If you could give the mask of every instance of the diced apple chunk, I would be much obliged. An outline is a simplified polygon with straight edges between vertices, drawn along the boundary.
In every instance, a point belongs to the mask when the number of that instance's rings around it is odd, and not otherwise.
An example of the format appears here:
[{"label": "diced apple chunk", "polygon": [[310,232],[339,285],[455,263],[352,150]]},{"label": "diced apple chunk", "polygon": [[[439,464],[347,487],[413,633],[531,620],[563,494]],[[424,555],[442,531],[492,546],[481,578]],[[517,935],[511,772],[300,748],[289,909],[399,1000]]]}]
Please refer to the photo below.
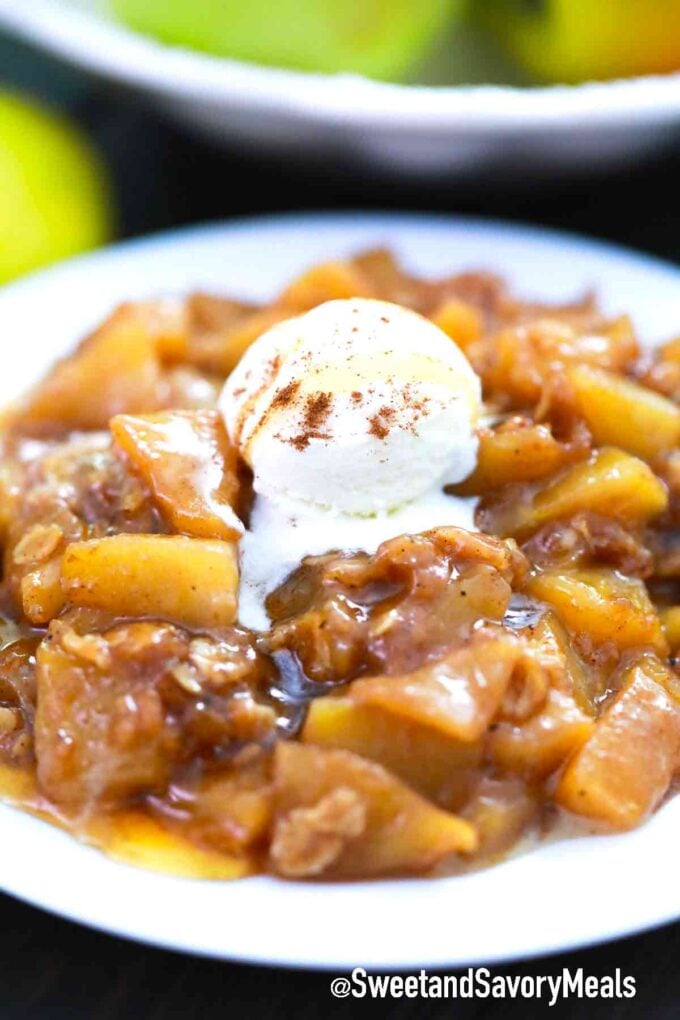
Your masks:
[{"label": "diced apple chunk", "polygon": [[594,724],[596,691],[591,690],[591,677],[571,644],[567,633],[553,611],[547,611],[536,624],[521,632],[527,647],[527,662],[536,664],[542,671],[547,687],[546,697],[536,710],[523,714],[504,712],[502,717],[491,729],[487,738],[487,751],[491,760],[503,772],[519,774],[530,779],[543,779],[557,769],[590,735]]},{"label": "diced apple chunk", "polygon": [[631,321],[626,316],[608,323],[601,322],[594,333],[589,330],[585,332],[558,317],[552,318],[540,318],[501,330],[494,339],[493,357],[484,372],[486,385],[493,390],[499,391],[517,407],[527,407],[537,403],[546,383],[560,367],[575,364],[587,364],[614,371],[621,371],[633,362],[639,352]]},{"label": "diced apple chunk", "polygon": [[648,654],[627,670],[620,689],[606,707],[591,736],[568,765],[557,788],[556,802],[571,812],[599,820],[619,829],[633,828],[653,811],[667,792],[680,755],[680,706],[659,680],[669,673],[658,659]]},{"label": "diced apple chunk", "polygon": [[169,411],[143,416],[120,415],[111,420],[111,430],[116,443],[126,453],[149,487],[157,504],[167,523],[172,529],[194,537],[230,540],[239,538],[243,528],[235,513],[239,492],[236,449],[230,444],[220,416],[216,411]]},{"label": "diced apple chunk", "polygon": [[209,773],[194,781],[176,781],[165,802],[157,806],[158,816],[166,826],[176,831],[178,835],[188,835],[196,844],[229,854],[247,855],[255,846],[263,842],[271,825],[272,807],[271,782],[257,763],[254,767],[245,766],[226,773]]},{"label": "diced apple chunk", "polygon": [[534,520],[531,525],[541,525],[559,517],[567,516],[576,511],[588,511],[599,512],[625,522],[643,522],[664,511],[669,503],[665,488],[645,463],[616,449],[604,448],[595,453],[589,461],[575,466],[552,485],[538,494],[533,505]]},{"label": "diced apple chunk", "polygon": [[597,643],[612,641],[625,648],[644,645],[652,646],[662,652],[667,649],[658,615],[650,599],[644,582],[608,569],[583,569],[576,571],[559,571],[553,570],[535,573],[527,582],[527,590],[530,595],[553,606],[560,620],[573,633],[586,633]]},{"label": "diced apple chunk", "polygon": [[509,483],[533,482],[552,475],[574,458],[574,452],[554,438],[549,427],[543,424],[530,424],[520,419],[514,419],[499,429],[484,429],[480,431],[477,465],[473,474],[456,488],[456,492],[462,495],[476,495],[497,489]]},{"label": "diced apple chunk", "polygon": [[[163,673],[163,665],[157,664],[167,647],[173,648],[172,628],[159,627],[150,646],[155,653],[137,662],[133,671],[129,663],[113,656],[105,635],[87,635],[75,646],[57,630],[40,643],[36,654],[37,710],[35,721],[35,741],[38,781],[42,790],[59,805],[71,805],[89,811],[101,805],[116,807],[133,797],[148,791],[162,791],[169,777],[176,750],[178,734],[166,718],[158,688],[158,679]],[[136,623],[140,644],[153,624]]]},{"label": "diced apple chunk", "polygon": [[596,705],[602,692],[599,685],[600,677],[593,675],[575,649],[567,631],[553,610],[547,610],[537,623],[524,632],[532,654],[545,664],[550,676],[551,687],[572,697],[577,705],[587,717],[594,717],[596,713]]},{"label": "diced apple chunk", "polygon": [[671,450],[680,444],[680,408],[670,400],[622,376],[580,364],[568,369],[568,377],[575,391],[579,408],[597,444],[615,446],[648,460]]},{"label": "diced apple chunk", "polygon": [[535,792],[525,782],[514,776],[499,778],[485,776],[481,780],[462,815],[474,825],[478,835],[479,845],[476,858],[481,858],[488,862],[490,858],[497,858],[509,850],[538,816],[538,803]]},{"label": "diced apple chunk", "polygon": [[671,652],[676,653],[680,647],[680,606],[677,605],[666,608],[660,612],[660,617],[663,630]]},{"label": "diced apple chunk", "polygon": [[355,681],[350,690],[350,697],[361,704],[376,706],[451,737],[470,742],[479,740],[498,711],[521,653],[521,645],[510,636],[488,638],[483,632],[476,632],[470,644],[405,675],[382,676]]},{"label": "diced apple chunk", "polygon": [[316,265],[306,271],[289,285],[280,296],[279,303],[294,310],[303,311],[311,309],[326,301],[359,297],[372,297],[372,289],[363,273],[350,262],[338,261],[331,261]]},{"label": "diced apple chunk", "polygon": [[255,310],[224,332],[207,336],[194,343],[192,354],[192,361],[202,369],[224,376],[228,376],[238,363],[245,352],[256,339],[277,323],[290,316],[290,310],[274,307]]},{"label": "diced apple chunk", "polygon": [[424,796],[452,809],[460,807],[469,792],[482,756],[482,744],[462,741],[375,706],[361,704],[347,697],[321,697],[310,704],[302,736],[303,743],[347,750],[379,763]]},{"label": "diced apple chunk", "polygon": [[32,624],[43,625],[49,623],[64,607],[66,600],[62,586],[61,565],[61,554],[39,565],[24,575],[20,584],[21,605],[25,616]]},{"label": "diced apple chunk", "polygon": [[306,877],[343,878],[426,871],[449,854],[474,852],[477,844],[475,829],[471,824],[428,803],[379,765],[348,752],[286,742],[278,745],[275,752],[274,789],[276,818],[271,847],[271,864],[274,871],[286,877]]},{"label": "diced apple chunk", "polygon": [[552,483],[538,491],[529,503],[524,499],[484,510],[482,514],[482,524],[494,533],[521,538],[526,537],[544,525],[559,519],[567,519],[576,514],[590,511],[611,517],[624,524],[642,524],[663,512],[668,507],[668,495],[664,486],[645,462],[622,451],[607,446],[595,452],[588,460],[572,467]]},{"label": "diced apple chunk", "polygon": [[437,308],[431,317],[435,324],[444,332],[464,351],[472,344],[479,339],[482,334],[484,322],[481,312],[472,305],[457,298],[450,298]]},{"label": "diced apple chunk", "polygon": [[74,605],[100,609],[118,616],[143,616],[169,619],[193,627],[208,628],[229,625],[235,620],[237,605],[238,571],[236,547],[230,542],[173,536],[121,534],[114,536],[71,544],[65,552],[62,568],[64,591]]},{"label": "diced apple chunk", "polygon": [[59,363],[42,383],[29,395],[25,407],[20,410],[22,426],[37,430],[59,426],[59,430],[76,429],[104,429],[113,415],[124,412],[151,411],[163,406],[165,395],[160,358],[164,347],[174,346],[174,331],[154,310],[154,305],[128,304],[120,307],[99,330],[87,339],[72,356]]},{"label": "diced apple chunk", "polygon": [[500,722],[489,735],[488,742],[489,755],[502,771],[540,778],[546,777],[587,740],[594,728],[594,720],[580,709],[572,696],[559,690],[554,689],[549,692],[546,704],[538,713],[522,723]]}]

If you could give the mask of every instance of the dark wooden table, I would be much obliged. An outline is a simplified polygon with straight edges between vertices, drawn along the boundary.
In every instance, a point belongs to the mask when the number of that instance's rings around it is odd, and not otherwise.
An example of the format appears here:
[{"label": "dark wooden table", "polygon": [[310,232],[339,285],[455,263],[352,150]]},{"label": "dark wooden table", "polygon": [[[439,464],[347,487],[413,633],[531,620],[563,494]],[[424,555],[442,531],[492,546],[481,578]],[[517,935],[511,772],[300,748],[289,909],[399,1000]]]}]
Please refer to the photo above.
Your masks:
[{"label": "dark wooden table", "polygon": [[[669,138],[667,152],[636,168],[585,176],[576,182],[554,182],[546,186],[462,187],[441,182],[424,186],[390,183],[287,162],[284,166],[238,152],[220,153],[180,134],[131,96],[82,78],[0,37],[0,81],[12,80],[67,106],[95,136],[113,168],[124,237],[192,222],[282,210],[344,208],[400,208],[482,214],[569,228],[631,245],[680,262],[680,141]],[[356,1000],[334,1001],[329,990],[330,975],[246,967],[190,958],[133,944],[81,928],[0,896],[0,1020],[108,1020],[175,1017],[188,1020],[246,1014],[260,1018],[352,1015],[360,1004]],[[617,967],[636,978],[638,992],[635,1000],[568,1000],[549,1011],[555,1018],[595,1017],[671,1020],[680,1014],[680,928],[680,923],[640,936],[572,954],[493,969],[494,974],[559,975],[564,967],[595,975],[613,974]],[[491,1017],[525,1018],[547,1012],[547,1003],[401,1000],[369,1004],[375,1015],[400,1017],[451,1016],[479,1020]],[[263,928],[275,922],[285,939],[285,918],[262,918]],[[631,883],[644,886],[645,874],[630,875]],[[583,910],[598,910],[597,903],[583,903]],[[36,855],[35,868],[50,867]],[[679,880],[674,873],[666,877],[670,886]],[[484,906],[493,925],[493,905]]]}]

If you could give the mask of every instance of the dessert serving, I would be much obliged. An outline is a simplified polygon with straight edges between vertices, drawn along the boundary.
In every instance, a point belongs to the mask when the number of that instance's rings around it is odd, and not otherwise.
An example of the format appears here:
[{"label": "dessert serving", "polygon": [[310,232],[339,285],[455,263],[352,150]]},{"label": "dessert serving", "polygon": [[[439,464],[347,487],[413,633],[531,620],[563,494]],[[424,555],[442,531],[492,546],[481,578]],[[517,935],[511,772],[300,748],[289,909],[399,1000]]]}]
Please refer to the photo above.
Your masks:
[{"label": "dessert serving", "polygon": [[0,670],[0,784],[2,795],[121,858],[181,873],[227,878],[265,872],[296,879],[366,878],[394,874],[445,874],[489,864],[547,833],[624,831],[638,825],[669,796],[680,759],[680,683],[673,658],[680,645],[680,546],[676,538],[680,471],[680,343],[674,339],[653,353],[640,351],[630,319],[604,317],[592,296],[559,308],[520,301],[492,274],[468,273],[432,281],[412,278],[383,250],[313,267],[263,308],[204,294],[124,305],[2,417],[0,528],[4,552]]}]

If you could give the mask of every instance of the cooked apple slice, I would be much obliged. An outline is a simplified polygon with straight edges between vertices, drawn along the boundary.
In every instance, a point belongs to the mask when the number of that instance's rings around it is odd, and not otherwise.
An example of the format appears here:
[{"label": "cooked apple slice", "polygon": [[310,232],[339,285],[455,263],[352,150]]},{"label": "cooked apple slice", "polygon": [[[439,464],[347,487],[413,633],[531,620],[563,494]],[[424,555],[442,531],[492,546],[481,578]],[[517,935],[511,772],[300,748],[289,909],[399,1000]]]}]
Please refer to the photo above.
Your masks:
[{"label": "cooked apple slice", "polygon": [[605,447],[597,451],[589,461],[575,466],[552,485],[538,494],[534,501],[529,526],[532,528],[577,511],[592,510],[628,523],[644,522],[667,509],[668,498],[665,488],[644,462],[619,450]]},{"label": "cooked apple slice", "polygon": [[595,452],[589,459],[572,467],[528,501],[524,494],[517,500],[483,508],[481,516],[482,527],[496,534],[524,538],[551,521],[569,518],[575,514],[590,511],[611,517],[624,524],[632,525],[641,524],[663,512],[668,506],[668,495],[664,486],[645,462],[618,449],[603,447]]},{"label": "cooked apple slice", "polygon": [[165,670],[164,656],[177,651],[174,627],[135,622],[131,644],[148,649],[132,663],[124,648],[113,648],[112,633],[77,636],[68,628],[53,628],[39,646],[36,657],[37,709],[35,721],[35,741],[38,780],[43,791],[59,805],[69,805],[90,811],[100,806],[117,807],[144,792],[164,790],[177,754],[178,735],[176,725],[166,714],[158,687]]},{"label": "cooked apple slice", "polygon": [[[263,333],[276,324],[291,315],[291,309],[277,306],[260,308],[229,303],[232,310],[223,316],[224,321],[219,322],[219,314],[214,317],[216,321],[201,324],[200,319],[190,337],[187,360],[198,369],[223,378],[232,372],[249,346]],[[199,301],[204,308],[208,299],[204,294],[192,300],[190,306],[195,313]],[[211,320],[212,315],[202,316]]]},{"label": "cooked apple slice", "polygon": [[162,407],[166,397],[161,364],[162,355],[182,342],[183,314],[172,306],[165,313],[163,305],[141,304],[124,304],[107,320],[101,328],[86,339],[72,356],[60,362],[29,396],[25,405],[19,412],[22,426],[36,431],[58,427],[62,432],[71,429],[105,429],[113,415],[124,412],[150,411]]},{"label": "cooked apple slice", "polygon": [[392,873],[425,871],[450,854],[473,852],[477,844],[475,829],[471,824],[428,803],[380,766],[349,752],[293,743],[280,743],[276,750],[274,772],[275,822],[271,847],[271,867],[285,877],[364,877]]},{"label": "cooked apple slice", "polygon": [[[590,735],[594,726],[595,702],[599,690],[593,688],[593,681],[570,642],[568,635],[553,612],[549,611],[535,624],[523,632],[528,652],[524,664],[530,689],[536,685],[535,669],[540,670],[548,684],[546,696],[538,710],[506,712],[488,734],[486,745],[489,758],[503,772],[518,773],[526,777],[542,779],[557,769]],[[518,687],[520,696],[515,708],[531,707]]]},{"label": "cooked apple slice", "polygon": [[663,630],[671,652],[675,654],[680,647],[680,605],[674,605],[665,609],[660,612],[660,618]]},{"label": "cooked apple slice", "polygon": [[480,338],[483,332],[484,322],[481,311],[469,303],[456,298],[449,298],[432,313],[431,318],[464,352],[476,341]]},{"label": "cooked apple slice", "polygon": [[465,809],[463,816],[473,824],[477,832],[479,841],[477,856],[488,862],[490,858],[497,858],[508,851],[537,818],[539,811],[537,792],[517,776],[499,778],[486,776],[481,779]]},{"label": "cooked apple slice", "polygon": [[179,831],[170,831],[162,824],[139,809],[113,813],[97,813],[87,821],[87,842],[101,847],[109,857],[134,867],[184,878],[223,881],[244,878],[257,872],[257,861],[249,854],[201,846],[183,836]]},{"label": "cooked apple slice", "polygon": [[373,705],[362,704],[350,698],[328,696],[315,699],[310,705],[302,734],[303,742],[320,746],[347,750],[379,763],[424,796],[448,808],[459,808],[469,792],[482,757],[482,743],[462,741]]},{"label": "cooked apple slice", "polygon": [[575,813],[600,820],[618,829],[633,828],[652,812],[666,794],[680,759],[680,704],[669,692],[673,687],[673,677],[657,657],[647,653],[625,672],[621,688],[606,707],[591,736],[568,765],[557,788],[556,801],[563,807]]},{"label": "cooked apple slice", "polygon": [[62,585],[61,568],[61,554],[57,554],[24,575],[20,583],[21,607],[27,619],[33,624],[42,625],[49,623],[64,607],[66,600]]},{"label": "cooked apple slice", "polygon": [[548,425],[531,423],[516,417],[499,429],[484,429],[480,431],[477,464],[474,473],[454,490],[461,495],[479,495],[510,483],[537,481],[552,475],[575,458],[575,450],[555,439]]},{"label": "cooked apple slice", "polygon": [[65,552],[62,567],[64,589],[69,600],[75,605],[100,609],[117,616],[165,618],[192,627],[208,628],[229,625],[235,620],[237,605],[238,569],[235,544],[223,541],[159,535],[120,534],[114,536],[71,544]]},{"label": "cooked apple slice", "polygon": [[620,647],[651,645],[663,653],[667,648],[659,617],[650,599],[644,582],[639,579],[625,576],[614,570],[593,568],[574,571],[561,571],[553,570],[534,573],[527,583],[527,590],[533,597],[551,604],[562,622],[571,632],[590,634],[595,642],[615,641]]},{"label": "cooked apple slice", "polygon": [[550,690],[545,707],[525,722],[518,724],[503,722],[489,735],[489,753],[492,759],[503,771],[541,778],[549,775],[572,753],[588,739],[594,727],[594,721],[581,710],[570,695],[557,690]]},{"label": "cooked apple slice", "polygon": [[680,408],[672,401],[622,376],[584,365],[569,367],[567,374],[576,394],[579,408],[597,444],[615,446],[648,460],[673,449],[680,444]]},{"label": "cooked apple slice", "polygon": [[309,310],[324,302],[332,300],[375,296],[366,277],[353,263],[344,261],[332,261],[313,266],[289,284],[279,297],[280,304],[298,311]]},{"label": "cooked apple slice", "polygon": [[355,681],[350,690],[350,697],[360,704],[378,706],[421,725],[428,726],[451,738],[472,742],[480,739],[498,711],[522,651],[520,644],[510,633],[496,637],[479,630],[467,646],[450,652],[442,658],[404,675],[382,676]]},{"label": "cooked apple slice", "polygon": [[[491,356],[481,361],[480,368],[484,375],[486,386],[492,391],[500,393],[518,409],[538,404],[545,384],[553,377],[558,367],[574,364],[586,364],[617,372],[625,370],[639,356],[639,349],[630,319],[626,316],[607,322],[599,321],[593,333],[593,309],[586,300],[579,309],[587,314],[580,326],[565,320],[559,313],[552,318],[546,308],[544,315],[527,322],[501,329],[493,338]],[[571,308],[578,320],[578,308]]]},{"label": "cooked apple slice", "polygon": [[143,416],[118,415],[111,422],[111,430],[116,443],[126,453],[149,487],[157,504],[167,523],[173,530],[198,538],[238,539],[244,530],[235,513],[239,492],[236,450],[229,441],[220,415],[215,411],[169,411]]}]

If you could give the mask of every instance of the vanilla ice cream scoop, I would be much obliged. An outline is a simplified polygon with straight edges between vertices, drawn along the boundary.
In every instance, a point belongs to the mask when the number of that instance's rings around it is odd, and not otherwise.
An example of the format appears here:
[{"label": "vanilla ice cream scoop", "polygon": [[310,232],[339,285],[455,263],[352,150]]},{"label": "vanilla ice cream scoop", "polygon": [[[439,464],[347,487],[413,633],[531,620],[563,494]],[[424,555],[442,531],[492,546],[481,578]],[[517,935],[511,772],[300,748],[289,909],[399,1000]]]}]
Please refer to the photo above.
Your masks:
[{"label": "vanilla ice cream scoop", "polygon": [[431,322],[404,308],[377,300],[356,299],[332,301],[273,327],[253,343],[226,383],[219,403],[230,435],[253,470],[256,496],[247,529],[240,543],[239,621],[259,631],[269,627],[266,598],[306,557],[336,550],[374,552],[385,539],[448,524],[473,529],[475,500],[447,495],[442,484],[464,479],[475,467],[477,447],[475,427],[481,404],[480,381],[457,346]]},{"label": "vanilla ice cream scoop", "polygon": [[329,301],[308,312],[274,326],[253,343],[226,383],[220,404],[230,436],[253,471],[255,492],[280,505],[316,508],[365,517],[388,513],[416,500],[434,486],[462,480],[474,469],[477,447],[475,428],[481,404],[480,381],[461,351],[436,325],[411,310],[371,298]]}]

